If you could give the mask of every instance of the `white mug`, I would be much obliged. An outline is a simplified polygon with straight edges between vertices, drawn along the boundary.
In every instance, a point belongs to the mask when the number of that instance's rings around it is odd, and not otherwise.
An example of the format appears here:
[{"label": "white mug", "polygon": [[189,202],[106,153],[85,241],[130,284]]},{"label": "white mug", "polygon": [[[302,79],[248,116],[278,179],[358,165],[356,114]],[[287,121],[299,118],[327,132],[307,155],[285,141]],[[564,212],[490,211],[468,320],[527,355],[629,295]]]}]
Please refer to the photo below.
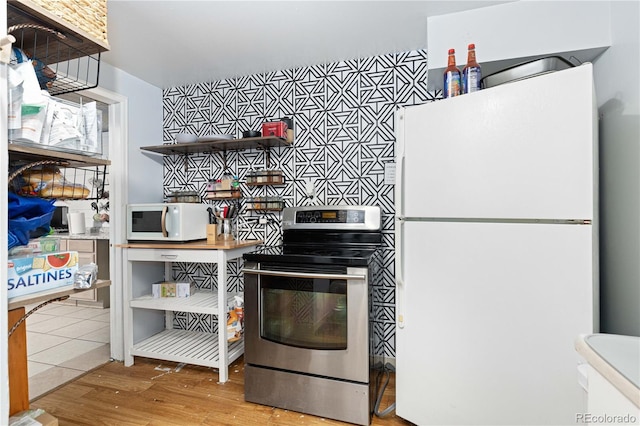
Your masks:
[{"label": "white mug", "polygon": [[86,230],[85,217],[85,212],[71,212],[67,214],[69,231],[70,234],[85,234]]}]

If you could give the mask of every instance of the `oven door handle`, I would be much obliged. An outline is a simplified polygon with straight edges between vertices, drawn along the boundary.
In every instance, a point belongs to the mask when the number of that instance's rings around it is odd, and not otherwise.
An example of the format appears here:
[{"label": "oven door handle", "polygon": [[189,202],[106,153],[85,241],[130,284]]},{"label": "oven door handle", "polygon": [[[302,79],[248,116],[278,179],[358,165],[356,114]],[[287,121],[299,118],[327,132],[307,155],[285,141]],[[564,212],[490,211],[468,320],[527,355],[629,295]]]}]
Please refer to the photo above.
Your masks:
[{"label": "oven door handle", "polygon": [[247,268],[243,268],[242,272],[250,274],[263,275],[289,277],[319,279],[333,279],[356,280],[365,280],[366,276],[362,275],[346,274],[328,274],[312,273],[294,272],[276,271]]}]

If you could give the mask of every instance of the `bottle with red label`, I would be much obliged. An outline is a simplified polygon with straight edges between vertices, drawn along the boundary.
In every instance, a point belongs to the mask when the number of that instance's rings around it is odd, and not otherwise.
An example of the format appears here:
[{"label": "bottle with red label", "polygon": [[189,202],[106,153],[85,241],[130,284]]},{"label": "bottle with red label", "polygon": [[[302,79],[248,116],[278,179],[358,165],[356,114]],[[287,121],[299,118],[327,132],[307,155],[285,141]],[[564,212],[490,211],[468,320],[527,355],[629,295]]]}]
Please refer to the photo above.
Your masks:
[{"label": "bottle with red label", "polygon": [[460,95],[461,93],[461,74],[459,70],[456,65],[455,54],[455,49],[449,49],[448,54],[448,65],[444,72],[444,88],[443,92],[444,98],[447,98]]},{"label": "bottle with red label", "polygon": [[462,92],[465,94],[481,90],[480,84],[481,80],[481,68],[476,59],[475,48],[475,44],[468,44],[468,52],[467,63],[462,72]]}]

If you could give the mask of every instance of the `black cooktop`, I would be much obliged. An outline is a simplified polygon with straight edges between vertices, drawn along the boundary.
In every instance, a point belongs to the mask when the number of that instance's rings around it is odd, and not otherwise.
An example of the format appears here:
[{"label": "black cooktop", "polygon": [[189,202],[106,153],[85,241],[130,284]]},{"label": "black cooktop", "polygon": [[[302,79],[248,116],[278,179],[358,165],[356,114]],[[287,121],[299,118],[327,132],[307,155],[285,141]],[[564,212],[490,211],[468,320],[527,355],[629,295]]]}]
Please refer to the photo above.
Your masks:
[{"label": "black cooktop", "polygon": [[248,253],[243,256],[245,260],[259,262],[297,264],[316,264],[351,266],[368,266],[372,261],[377,249],[374,247],[353,247],[319,246],[297,246],[281,245],[279,246],[264,246],[253,252]]},{"label": "black cooktop", "polygon": [[244,255],[244,259],[252,262],[287,264],[290,268],[297,264],[301,267],[305,265],[362,266],[368,267],[373,261],[382,242],[381,224],[379,208],[356,206],[315,206],[287,208],[283,210],[283,225],[282,244],[275,246],[262,246],[255,251]]}]

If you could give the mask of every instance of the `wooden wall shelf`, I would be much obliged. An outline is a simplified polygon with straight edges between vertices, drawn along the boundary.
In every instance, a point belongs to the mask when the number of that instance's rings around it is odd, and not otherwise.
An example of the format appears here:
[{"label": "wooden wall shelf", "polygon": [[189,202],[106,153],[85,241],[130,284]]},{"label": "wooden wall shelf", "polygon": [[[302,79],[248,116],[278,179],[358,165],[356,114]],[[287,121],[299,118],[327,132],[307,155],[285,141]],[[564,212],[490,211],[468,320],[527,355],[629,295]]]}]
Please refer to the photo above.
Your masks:
[{"label": "wooden wall shelf", "polygon": [[233,190],[228,190],[208,191],[207,195],[206,195],[205,199],[210,200],[221,200],[238,199],[242,198],[242,193],[238,188]]},{"label": "wooden wall shelf", "polygon": [[108,160],[79,154],[56,151],[42,147],[29,146],[15,143],[9,143],[8,148],[9,155],[12,161],[19,160],[31,161],[48,160],[57,160],[65,163],[66,166],[71,167],[96,166],[107,166],[112,163]]},{"label": "wooden wall shelf", "polygon": [[230,139],[232,140],[224,139],[206,142],[166,144],[162,145],[141,147],[140,150],[158,153],[165,155],[177,155],[212,152],[220,152],[232,150],[257,149],[268,149],[273,147],[286,146],[291,145],[284,138],[270,137],[256,137],[254,138]]}]

